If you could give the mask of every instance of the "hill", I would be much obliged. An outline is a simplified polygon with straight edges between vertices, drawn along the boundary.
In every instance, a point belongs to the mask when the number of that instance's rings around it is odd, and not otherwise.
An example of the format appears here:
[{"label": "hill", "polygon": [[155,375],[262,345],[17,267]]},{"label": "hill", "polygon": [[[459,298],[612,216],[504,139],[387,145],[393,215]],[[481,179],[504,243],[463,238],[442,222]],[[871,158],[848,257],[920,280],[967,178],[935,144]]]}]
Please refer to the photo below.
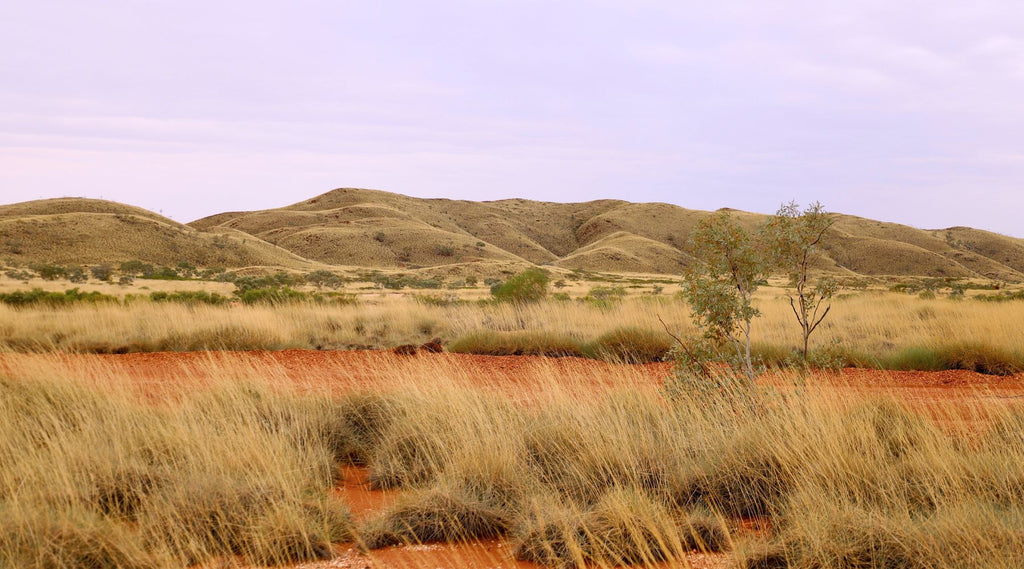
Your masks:
[{"label": "hill", "polygon": [[156,264],[172,266],[182,262],[204,267],[220,266],[226,267],[269,266],[299,269],[312,269],[320,265],[250,235],[225,229],[203,232],[140,208],[107,201],[76,198],[63,198],[12,204],[0,207],[0,257],[11,264],[53,263],[58,264],[95,264],[139,260]]},{"label": "hill", "polygon": [[[529,263],[596,271],[679,274],[689,261],[689,237],[699,220],[713,212],[691,210],[664,203],[634,203],[617,200],[601,200],[579,203],[556,203],[516,199],[479,202],[442,199],[422,199],[374,190],[343,188],[282,208],[252,212],[223,213],[190,223],[196,229],[232,228],[286,248],[304,257],[326,263],[390,268],[437,267],[469,263],[494,262]],[[968,228],[926,230],[839,214],[824,249],[828,256],[821,268],[837,274],[881,276],[966,277],[1018,282],[1024,281],[1024,240]],[[731,211],[742,224],[753,228],[767,217],[760,214]]]},{"label": "hill", "polygon": [[[481,202],[443,199],[423,199],[375,190],[341,188],[282,208],[221,213],[183,225],[143,209],[107,201],[69,198],[0,205],[0,258],[23,264],[38,262],[87,264],[131,260],[170,265],[185,261],[202,267],[219,266],[234,268],[257,266],[310,270],[327,267],[343,269],[419,270],[431,275],[490,274],[514,271],[532,265],[605,272],[625,272],[679,275],[691,260],[689,237],[698,221],[714,212],[691,210],[668,204],[602,200],[579,203],[558,203],[513,199]],[[825,241],[820,269],[841,275],[977,278],[1024,283],[1024,240],[964,227],[928,230],[835,213],[835,225]],[[765,215],[732,210],[733,216],[750,229],[764,221]]]}]

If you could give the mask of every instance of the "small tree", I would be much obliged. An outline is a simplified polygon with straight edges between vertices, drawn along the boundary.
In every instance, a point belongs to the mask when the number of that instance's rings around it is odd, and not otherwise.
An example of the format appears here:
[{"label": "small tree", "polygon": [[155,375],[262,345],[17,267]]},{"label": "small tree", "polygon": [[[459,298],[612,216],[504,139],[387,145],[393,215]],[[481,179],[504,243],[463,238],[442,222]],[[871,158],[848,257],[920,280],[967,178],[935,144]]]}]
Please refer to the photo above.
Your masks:
[{"label": "small tree", "polygon": [[518,304],[540,301],[546,297],[549,278],[546,272],[538,268],[531,268],[513,276],[506,282],[492,288],[492,294],[496,300]]},{"label": "small tree", "polygon": [[822,240],[835,221],[819,202],[811,203],[802,213],[794,201],[782,206],[766,224],[764,232],[775,265],[788,275],[790,291],[788,297],[790,305],[802,331],[802,360],[806,364],[808,358],[809,338],[829,313],[831,306],[830,301],[839,286],[834,279],[826,277],[811,279],[812,264],[819,255],[818,250]]},{"label": "small tree", "polygon": [[751,334],[752,320],[761,313],[752,305],[753,295],[765,278],[769,266],[766,257],[761,250],[756,235],[752,235],[738,224],[727,211],[702,219],[693,233],[693,254],[697,262],[691,265],[685,276],[683,293],[693,312],[694,322],[705,338],[717,345],[726,344],[730,346],[748,382],[748,388],[752,389],[755,374],[751,354]]}]

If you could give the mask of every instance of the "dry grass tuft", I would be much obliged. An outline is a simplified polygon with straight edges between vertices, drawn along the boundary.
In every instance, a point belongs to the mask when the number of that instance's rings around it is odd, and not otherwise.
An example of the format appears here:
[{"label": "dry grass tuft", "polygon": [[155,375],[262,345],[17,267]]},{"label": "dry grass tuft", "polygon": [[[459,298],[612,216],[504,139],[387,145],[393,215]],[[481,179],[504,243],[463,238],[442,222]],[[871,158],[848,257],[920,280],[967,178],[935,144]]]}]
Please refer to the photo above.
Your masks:
[{"label": "dry grass tuft", "polygon": [[416,544],[431,542],[457,542],[501,536],[510,528],[511,520],[497,508],[456,488],[434,488],[434,489],[413,494],[366,525],[362,532],[362,539],[367,548],[374,549],[395,545]]}]

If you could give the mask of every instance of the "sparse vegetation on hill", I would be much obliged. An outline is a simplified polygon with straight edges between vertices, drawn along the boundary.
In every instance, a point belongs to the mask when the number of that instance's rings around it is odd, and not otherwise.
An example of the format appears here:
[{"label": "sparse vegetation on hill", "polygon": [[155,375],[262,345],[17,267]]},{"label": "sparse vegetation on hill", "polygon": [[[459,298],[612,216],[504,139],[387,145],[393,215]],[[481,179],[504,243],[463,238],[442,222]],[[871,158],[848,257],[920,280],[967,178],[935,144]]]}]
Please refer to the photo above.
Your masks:
[{"label": "sparse vegetation on hill", "polygon": [[[191,223],[197,229],[234,228],[283,246],[304,257],[330,263],[383,267],[445,265],[474,259],[520,261],[586,270],[678,274],[691,262],[691,232],[710,212],[688,210],[668,204],[637,204],[613,200],[568,204],[514,200],[487,202],[418,199],[379,191],[342,188],[281,209],[216,215]],[[839,276],[852,274],[969,277],[1024,282],[1024,241],[982,231],[953,228],[944,233],[838,215],[834,234],[822,246],[823,257],[813,267]],[[767,216],[733,211],[733,215],[749,230],[763,222]]]},{"label": "sparse vegetation on hill", "polygon": [[[564,204],[516,199],[487,202],[413,198],[385,192],[345,188],[279,209],[218,214],[183,225],[154,213],[117,203],[73,198],[0,205],[0,258],[15,264],[113,264],[135,259],[157,266],[175,267],[183,261],[197,267],[270,267],[306,270],[369,268],[414,270],[424,267],[448,267],[461,277],[509,269],[519,272],[533,264],[588,271],[648,273],[678,275],[692,262],[690,236],[700,220],[711,214],[666,204],[640,204],[611,200]],[[823,254],[813,268],[836,276],[883,275],[984,278],[1009,282],[1024,282],[1024,240],[966,228],[929,231],[838,214],[834,232],[822,245]],[[767,216],[734,211],[732,215],[750,230]]]}]

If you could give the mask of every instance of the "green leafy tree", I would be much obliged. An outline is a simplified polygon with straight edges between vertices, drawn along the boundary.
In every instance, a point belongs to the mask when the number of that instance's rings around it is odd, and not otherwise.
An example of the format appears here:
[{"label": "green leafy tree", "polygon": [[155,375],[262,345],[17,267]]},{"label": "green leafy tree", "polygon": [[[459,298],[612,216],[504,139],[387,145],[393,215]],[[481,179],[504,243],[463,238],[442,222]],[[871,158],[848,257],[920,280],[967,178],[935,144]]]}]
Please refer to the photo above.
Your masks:
[{"label": "green leafy tree", "polygon": [[692,237],[695,262],[691,264],[684,278],[683,294],[691,308],[695,324],[705,338],[714,345],[727,347],[733,352],[729,358],[741,368],[752,392],[755,373],[751,353],[751,338],[752,320],[761,313],[753,305],[753,295],[764,281],[769,269],[768,259],[761,249],[758,235],[750,233],[737,223],[728,212],[723,211],[701,220]]},{"label": "green leafy tree", "polygon": [[546,272],[538,268],[531,268],[513,276],[507,281],[492,288],[492,294],[497,301],[519,304],[541,301],[546,297],[549,277]]},{"label": "green leafy tree", "polygon": [[832,299],[838,288],[837,281],[828,277],[814,278],[811,273],[815,260],[820,257],[819,250],[822,240],[834,223],[832,216],[817,202],[811,204],[802,212],[794,201],[784,205],[769,219],[764,228],[764,233],[773,264],[786,273],[789,279],[789,303],[802,331],[802,361],[807,364],[810,337],[829,313]]}]

